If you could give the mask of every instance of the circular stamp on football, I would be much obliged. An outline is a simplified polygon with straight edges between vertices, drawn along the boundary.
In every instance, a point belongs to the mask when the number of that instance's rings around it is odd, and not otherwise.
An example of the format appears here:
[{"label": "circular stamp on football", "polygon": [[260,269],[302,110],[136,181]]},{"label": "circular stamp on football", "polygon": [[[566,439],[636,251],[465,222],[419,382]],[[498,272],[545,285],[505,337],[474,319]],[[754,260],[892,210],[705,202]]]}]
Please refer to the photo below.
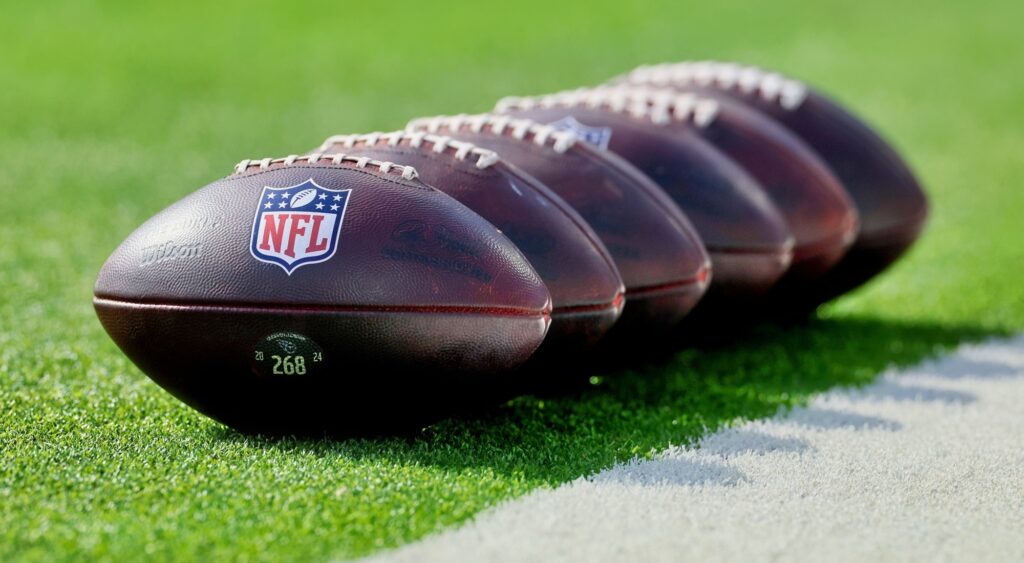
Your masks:
[{"label": "circular stamp on football", "polygon": [[[208,416],[243,431],[272,434],[362,434],[421,427],[461,404],[480,404],[488,388],[525,363],[543,342],[550,322],[551,294],[522,252],[493,225],[456,200],[418,180],[415,169],[371,158],[332,154],[242,161],[231,175],[194,192],[151,218],[125,239],[104,264],[94,287],[94,306],[104,328],[123,352],[158,385]],[[196,249],[155,260],[148,257],[153,246]],[[220,218],[215,224],[201,221],[213,212]],[[200,223],[210,228],[177,228]]]},{"label": "circular stamp on football", "polygon": [[253,373],[259,376],[269,377],[314,376],[319,374],[326,361],[321,347],[313,340],[300,334],[292,332],[279,332],[270,335],[263,339],[253,348],[251,362]]}]

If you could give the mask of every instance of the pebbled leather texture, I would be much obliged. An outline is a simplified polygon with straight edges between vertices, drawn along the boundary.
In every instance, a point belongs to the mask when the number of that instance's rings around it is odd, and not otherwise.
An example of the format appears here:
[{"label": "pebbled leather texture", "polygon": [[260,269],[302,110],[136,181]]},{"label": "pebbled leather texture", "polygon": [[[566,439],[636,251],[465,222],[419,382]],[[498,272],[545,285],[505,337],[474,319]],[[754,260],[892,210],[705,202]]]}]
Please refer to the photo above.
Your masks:
[{"label": "pebbled leather texture", "polygon": [[793,111],[760,99],[736,94],[737,98],[767,113],[799,136],[821,156],[845,187],[855,204],[860,216],[860,234],[847,255],[822,281],[816,289],[817,301],[823,302],[856,288],[882,272],[910,248],[923,230],[929,214],[929,206],[926,194],[911,169],[891,146],[866,124],[836,103],[812,90],[801,105]]},{"label": "pebbled leather texture", "polygon": [[826,164],[798,137],[762,114],[735,101],[719,99],[717,116],[709,123],[701,127],[688,122],[675,122],[669,126],[684,133],[695,132],[738,163],[757,180],[784,216],[795,240],[792,265],[776,291],[786,295],[785,301],[798,301],[807,295],[807,290],[841,259],[855,239],[858,228],[858,216],[853,202]]},{"label": "pebbled leather texture", "polygon": [[837,177],[855,205],[859,218],[859,231],[856,239],[843,258],[814,286],[815,301],[824,302],[856,288],[885,270],[913,244],[923,230],[929,214],[929,204],[925,192],[911,169],[890,144],[869,126],[839,104],[817,91],[809,90],[803,101],[795,108],[783,107],[776,98],[766,99],[755,89],[749,91],[722,87],[716,82],[701,86],[685,83],[661,85],[678,89],[692,90],[717,99],[735,100],[766,114],[798,136],[826,163],[833,174]]},{"label": "pebbled leather texture", "polygon": [[[693,224],[711,257],[713,277],[708,293],[699,308],[711,311],[732,301],[754,299],[768,291],[785,273],[792,255],[792,239],[784,219],[757,182],[737,164],[696,135],[680,135],[671,130],[655,127],[642,120],[599,108],[577,107],[551,107],[509,112],[513,116],[526,118],[548,124],[570,116],[586,126],[610,128],[608,149],[633,165],[652,179],[682,210]],[[734,255],[743,255],[752,268],[733,268],[724,266]]]},{"label": "pebbled leather texture", "polygon": [[912,171],[892,147],[861,121],[822,95],[812,92],[798,109],[787,114],[785,119],[777,118],[817,150],[848,189],[861,213],[862,232],[866,238],[876,239],[894,231],[905,233],[919,231],[928,214],[928,200]]},{"label": "pebbled leather texture", "polygon": [[[360,426],[381,431],[404,421],[428,421],[440,402],[466,400],[498,375],[521,366],[542,343],[549,322],[550,296],[539,276],[516,247],[492,225],[455,200],[420,182],[350,165],[304,163],[230,176],[195,192],[154,216],[126,239],[103,266],[95,286],[95,308],[104,327],[125,354],[162,387],[209,416],[243,430],[276,433],[357,433]],[[257,261],[250,252],[251,231],[263,187],[293,187],[311,179],[324,188],[351,190],[333,256],[323,262],[302,266],[288,274],[278,265]],[[257,347],[275,334],[300,335],[322,351],[316,366],[308,355],[308,374],[272,375],[253,363]]]},{"label": "pebbled leather texture", "polygon": [[450,152],[437,153],[429,142],[415,148],[403,139],[397,146],[380,143],[368,146],[362,140],[350,148],[341,146],[327,147],[327,152],[336,151],[386,160],[415,167],[422,180],[456,199],[495,225],[516,244],[536,270],[549,289],[552,300],[551,327],[539,355],[572,357],[595,344],[614,323],[622,312],[624,284],[613,260],[599,238],[579,215],[543,184],[502,160],[483,169],[476,166],[476,157],[471,156],[461,161]]},{"label": "pebbled leather texture", "polygon": [[550,143],[538,144],[530,138],[516,138],[507,133],[495,134],[489,127],[476,132],[464,128],[457,130],[446,128],[441,133],[497,152],[506,160],[542,182],[577,211],[588,223],[608,249],[622,276],[626,289],[626,303],[615,331],[648,332],[661,330],[680,322],[698,302],[710,280],[710,259],[693,226],[676,204],[651,180],[625,160],[609,152],[578,142],[563,152],[556,151]]}]

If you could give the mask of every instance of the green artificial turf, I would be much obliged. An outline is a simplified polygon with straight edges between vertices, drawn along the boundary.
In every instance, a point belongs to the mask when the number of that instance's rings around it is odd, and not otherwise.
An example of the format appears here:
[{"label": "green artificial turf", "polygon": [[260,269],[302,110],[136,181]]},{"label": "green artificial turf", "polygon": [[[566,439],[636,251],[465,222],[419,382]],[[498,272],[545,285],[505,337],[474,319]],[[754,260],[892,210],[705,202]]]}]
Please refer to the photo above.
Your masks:
[{"label": "green artificial turf", "polygon": [[[159,559],[315,560],[354,556],[417,539],[502,500],[684,442],[738,419],[768,416],[833,386],[863,384],[889,365],[910,363],[966,340],[1014,332],[1024,327],[1024,189],[1024,136],[1024,41],[1020,39],[1021,3],[940,3],[926,7],[882,1],[750,4],[730,1],[691,6],[592,1],[578,8],[532,1],[494,7],[477,3],[444,7],[430,3],[169,3],[161,9],[134,3],[67,2],[23,3],[0,21],[0,560]],[[312,147],[329,134],[398,128],[411,116],[485,110],[502,95],[538,93],[599,81],[637,64],[687,58],[738,59],[784,70],[820,85],[867,117],[903,150],[930,190],[935,212],[926,236],[905,261],[868,288],[823,310],[819,321],[801,327],[763,328],[725,348],[685,350],[670,360],[603,375],[580,397],[543,400],[524,398],[474,419],[446,421],[414,438],[343,441],[264,440],[241,436],[201,416],[161,391],[122,356],[101,329],[90,307],[92,281],[105,258],[129,232],[154,212],[221,175],[241,158],[283,155]]]}]

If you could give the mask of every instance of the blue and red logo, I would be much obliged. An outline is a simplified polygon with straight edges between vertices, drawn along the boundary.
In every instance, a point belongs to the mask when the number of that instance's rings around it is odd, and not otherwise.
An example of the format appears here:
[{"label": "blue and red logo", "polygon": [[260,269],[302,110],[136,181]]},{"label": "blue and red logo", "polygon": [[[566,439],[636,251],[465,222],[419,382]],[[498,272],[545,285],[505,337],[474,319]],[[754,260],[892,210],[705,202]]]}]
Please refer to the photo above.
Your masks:
[{"label": "blue and red logo", "polygon": [[320,186],[311,178],[301,184],[284,188],[264,187],[259,202],[253,223],[250,249],[253,257],[260,261],[278,265],[289,275],[300,266],[327,261],[334,255],[347,203],[351,190],[334,190]]},{"label": "blue and red logo", "polygon": [[559,120],[550,123],[549,125],[560,131],[565,131],[573,133],[582,140],[603,150],[607,150],[612,132],[610,127],[591,126],[584,124],[577,120],[572,116],[567,116]]}]

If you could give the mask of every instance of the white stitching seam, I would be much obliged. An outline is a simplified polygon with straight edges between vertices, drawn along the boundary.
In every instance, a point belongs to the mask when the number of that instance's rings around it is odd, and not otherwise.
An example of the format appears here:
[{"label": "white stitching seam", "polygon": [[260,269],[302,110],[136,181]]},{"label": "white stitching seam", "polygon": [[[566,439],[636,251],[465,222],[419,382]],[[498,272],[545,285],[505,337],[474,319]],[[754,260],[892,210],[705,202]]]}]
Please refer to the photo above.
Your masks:
[{"label": "white stitching seam", "polygon": [[291,155],[281,158],[247,159],[240,162],[235,166],[235,174],[242,174],[251,167],[258,166],[260,170],[267,170],[273,164],[281,164],[285,166],[290,166],[300,162],[305,162],[309,164],[315,164],[321,160],[330,160],[332,164],[339,165],[345,162],[354,162],[356,167],[361,169],[370,166],[378,168],[381,172],[386,174],[394,170],[400,173],[401,177],[406,180],[412,180],[418,178],[418,174],[414,167],[398,165],[391,162],[375,160],[365,157],[352,156],[341,153],[326,154],[321,152],[317,152],[307,155]]},{"label": "white stitching seam", "polygon": [[499,136],[507,134],[517,140],[531,142],[540,146],[546,146],[550,140],[554,151],[564,153],[578,141],[578,137],[572,132],[558,130],[551,126],[542,124],[526,119],[519,119],[501,115],[489,114],[469,115],[465,113],[451,116],[439,116],[413,119],[407,126],[407,131],[425,131],[436,135],[442,131],[455,132],[464,129],[476,134],[487,133]]},{"label": "white stitching seam", "polygon": [[424,143],[429,144],[432,151],[438,154],[444,154],[449,148],[454,150],[453,155],[456,160],[466,160],[470,156],[476,156],[476,167],[481,170],[491,166],[500,160],[498,155],[493,151],[481,148],[470,143],[456,140],[449,137],[430,134],[425,132],[396,131],[387,133],[374,133],[359,135],[335,135],[330,137],[323,142],[319,150],[328,150],[335,145],[340,145],[347,149],[354,149],[355,145],[362,143],[368,147],[384,143],[388,146],[396,148],[403,140],[407,140],[412,148],[422,148]]},{"label": "white stitching seam", "polygon": [[632,85],[616,85],[580,89],[533,97],[508,97],[499,101],[496,108],[498,112],[556,107],[579,107],[599,108],[664,125],[674,121],[679,122],[691,121],[699,127],[705,127],[713,121],[718,111],[718,104],[715,100],[690,93],[680,93],[667,89],[661,89]]},{"label": "white stitching seam", "polygon": [[799,107],[807,97],[808,89],[803,83],[787,78],[780,74],[766,71],[756,67],[737,64],[711,61],[694,61],[686,62],[639,66],[619,80],[633,84],[649,84],[657,86],[666,86],[692,84],[706,87],[711,86],[725,90],[736,90],[747,95],[757,95],[771,103],[777,103],[786,110],[793,110]]}]

